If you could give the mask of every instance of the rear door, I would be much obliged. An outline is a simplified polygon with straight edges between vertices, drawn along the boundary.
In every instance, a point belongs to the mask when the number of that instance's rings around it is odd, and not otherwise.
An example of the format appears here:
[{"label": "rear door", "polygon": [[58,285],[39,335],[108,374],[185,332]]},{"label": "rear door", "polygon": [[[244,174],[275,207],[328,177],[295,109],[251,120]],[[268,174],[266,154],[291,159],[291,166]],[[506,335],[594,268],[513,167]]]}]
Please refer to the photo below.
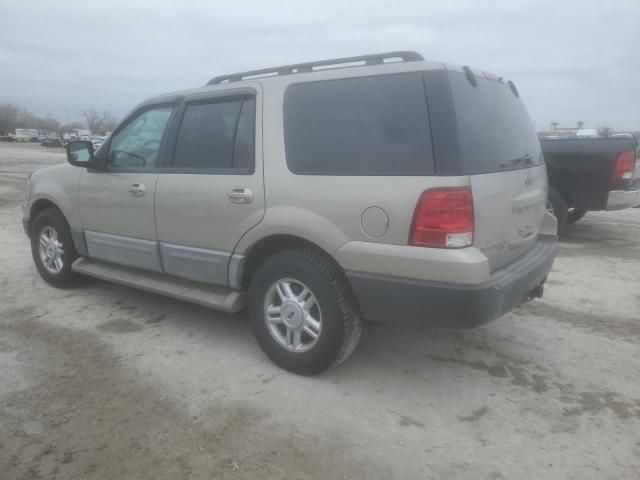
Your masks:
[{"label": "rear door", "polygon": [[259,84],[252,87],[188,97],[180,108],[172,137],[173,141],[172,154],[159,173],[156,192],[155,209],[158,238],[163,266],[166,273],[198,281],[224,285],[228,284],[228,265],[235,246],[242,236],[262,219],[265,210],[261,149],[261,127],[255,118],[261,118]]},{"label": "rear door", "polygon": [[459,172],[469,176],[473,194],[475,221],[474,245],[488,257],[491,270],[502,267],[528,251],[534,244],[542,225],[546,209],[547,187],[546,169],[539,142],[532,122],[516,89],[497,79],[476,76],[476,86],[472,84],[464,73],[452,71],[448,73],[457,126]]}]

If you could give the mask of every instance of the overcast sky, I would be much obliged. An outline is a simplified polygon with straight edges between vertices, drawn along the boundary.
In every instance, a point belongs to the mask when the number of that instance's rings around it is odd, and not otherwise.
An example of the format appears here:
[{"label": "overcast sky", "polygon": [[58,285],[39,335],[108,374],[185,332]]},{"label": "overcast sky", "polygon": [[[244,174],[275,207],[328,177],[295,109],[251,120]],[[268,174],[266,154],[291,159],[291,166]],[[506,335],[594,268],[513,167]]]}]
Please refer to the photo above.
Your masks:
[{"label": "overcast sky", "polygon": [[0,0],[0,102],[15,102],[39,114],[51,113],[66,121],[79,119],[82,108],[108,110],[120,118],[140,101],[155,94],[202,85],[212,76],[236,71],[311,60],[396,50],[416,50],[429,59],[474,66],[515,81],[539,130],[548,127],[550,120],[571,126],[581,119],[588,126],[610,126],[616,129],[640,129],[640,0],[470,1],[434,1],[424,0],[381,2],[353,0],[295,1],[180,1],[156,0],[141,3],[131,0],[65,1]]}]

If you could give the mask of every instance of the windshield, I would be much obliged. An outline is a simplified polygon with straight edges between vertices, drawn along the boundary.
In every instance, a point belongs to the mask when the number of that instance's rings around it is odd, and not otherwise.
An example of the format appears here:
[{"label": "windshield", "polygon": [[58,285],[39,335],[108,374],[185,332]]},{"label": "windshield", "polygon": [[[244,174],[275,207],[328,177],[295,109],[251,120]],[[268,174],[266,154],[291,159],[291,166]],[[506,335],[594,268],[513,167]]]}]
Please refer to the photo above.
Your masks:
[{"label": "windshield", "polygon": [[533,124],[521,99],[515,95],[508,85],[499,81],[477,77],[477,87],[472,85],[463,73],[451,72],[449,76],[456,112],[463,174],[477,174],[525,168],[543,163],[540,145]]}]

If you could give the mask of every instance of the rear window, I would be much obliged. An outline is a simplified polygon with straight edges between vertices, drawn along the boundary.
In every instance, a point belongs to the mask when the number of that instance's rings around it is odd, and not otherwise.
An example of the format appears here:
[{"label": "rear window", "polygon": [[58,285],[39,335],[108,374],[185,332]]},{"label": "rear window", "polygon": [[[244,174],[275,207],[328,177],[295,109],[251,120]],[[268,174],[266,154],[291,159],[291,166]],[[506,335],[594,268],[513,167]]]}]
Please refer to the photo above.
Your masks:
[{"label": "rear window", "polygon": [[452,71],[449,75],[456,114],[462,169],[462,174],[478,174],[525,168],[544,163],[540,146],[533,124],[521,99],[514,94],[506,83],[477,77],[477,87],[472,86],[464,74]]},{"label": "rear window", "polygon": [[406,74],[326,81],[291,85],[286,91],[284,105],[284,125],[286,158],[289,169],[296,174],[318,175],[399,176],[430,175],[434,173],[433,157],[430,137],[426,98],[421,73]]}]

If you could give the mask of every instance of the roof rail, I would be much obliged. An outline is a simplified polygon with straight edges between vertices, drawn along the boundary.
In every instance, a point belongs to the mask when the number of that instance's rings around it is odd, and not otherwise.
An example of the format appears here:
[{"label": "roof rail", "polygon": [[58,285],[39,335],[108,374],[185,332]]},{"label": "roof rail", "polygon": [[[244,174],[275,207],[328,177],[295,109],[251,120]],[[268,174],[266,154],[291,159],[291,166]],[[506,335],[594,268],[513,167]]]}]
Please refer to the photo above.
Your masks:
[{"label": "roof rail", "polygon": [[219,76],[213,78],[205,85],[210,85],[240,81],[252,77],[260,77],[273,76],[312,72],[319,69],[328,69],[327,67],[356,63],[360,65],[344,65],[348,66],[377,65],[385,63],[385,60],[400,59],[404,62],[419,61],[425,60],[420,53],[410,51],[396,51],[384,53],[332,59],[261,69]]}]

